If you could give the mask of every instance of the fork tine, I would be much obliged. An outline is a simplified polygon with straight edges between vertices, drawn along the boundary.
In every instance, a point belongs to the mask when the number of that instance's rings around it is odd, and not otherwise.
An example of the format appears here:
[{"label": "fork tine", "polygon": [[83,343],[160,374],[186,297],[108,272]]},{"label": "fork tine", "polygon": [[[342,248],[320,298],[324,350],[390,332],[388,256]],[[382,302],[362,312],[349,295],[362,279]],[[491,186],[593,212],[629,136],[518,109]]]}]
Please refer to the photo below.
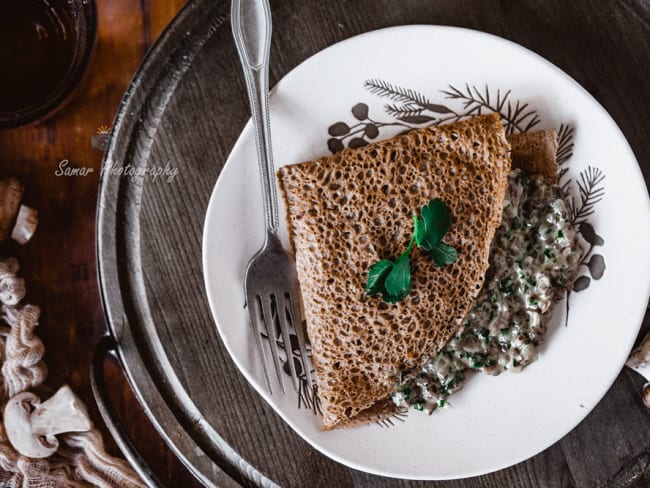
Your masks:
[{"label": "fork tine", "polygon": [[[289,299],[287,292],[284,295],[276,298],[280,320],[280,329],[282,334],[287,361],[288,362],[293,384],[296,391],[299,391],[299,381],[294,362],[292,345],[290,338],[290,330],[291,324],[295,324],[293,321],[293,315],[292,304]],[[290,317],[286,317],[288,313]]]},{"label": "fork tine", "polygon": [[301,302],[298,294],[299,290],[294,289],[293,293],[289,297],[289,309],[291,316],[291,320],[294,325],[298,342],[300,354],[306,376],[309,389],[311,390],[313,386],[311,372],[311,366],[306,348],[306,335],[304,325],[303,315],[301,307]]},{"label": "fork tine", "polygon": [[[285,389],[282,374],[282,367],[279,360],[277,341],[274,319],[271,309],[271,303],[270,296],[259,296],[259,299],[262,305],[262,309],[264,320],[264,322],[269,340],[269,344],[271,351],[271,353],[282,392],[284,395]],[[277,312],[277,306],[276,308],[276,314]]]},{"label": "fork tine", "polygon": [[262,362],[264,374],[268,389],[270,394],[272,394],[272,390],[266,355],[263,344],[260,328],[260,323],[263,319],[261,313],[261,306],[257,296],[251,294],[247,297],[247,301],[249,312],[249,318],[254,337],[254,341]]}]

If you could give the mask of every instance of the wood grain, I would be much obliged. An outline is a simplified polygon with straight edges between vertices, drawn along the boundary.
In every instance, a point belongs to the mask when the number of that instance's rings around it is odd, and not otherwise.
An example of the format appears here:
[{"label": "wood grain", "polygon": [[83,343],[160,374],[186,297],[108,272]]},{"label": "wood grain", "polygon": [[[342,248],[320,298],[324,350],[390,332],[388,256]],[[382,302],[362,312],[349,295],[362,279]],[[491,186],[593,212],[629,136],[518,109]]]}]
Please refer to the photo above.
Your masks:
[{"label": "wood grain", "polygon": [[[96,51],[85,80],[62,110],[43,122],[7,131],[0,131],[0,163],[3,173],[17,175],[26,187],[24,203],[39,210],[41,223],[34,239],[24,247],[11,243],[2,248],[2,254],[18,256],[28,288],[28,300],[42,307],[43,315],[38,331],[46,346],[45,360],[50,371],[47,383],[52,389],[68,382],[89,406],[93,421],[103,429],[103,423],[96,410],[91,392],[88,372],[93,349],[105,327],[99,296],[95,266],[95,210],[102,152],[91,147],[91,139],[100,125],[111,125],[125,90],[149,47],[183,4],[184,0],[112,0],[98,3],[99,30]],[[197,482],[173,456],[147,420],[117,364],[109,363],[106,371],[116,407],[130,434],[158,476],[170,485],[198,486]],[[95,172],[83,177],[54,176],[61,160],[68,160],[72,167],[91,167]],[[120,454],[104,429],[104,436],[114,455]]]},{"label": "wood grain", "polygon": [[[216,334],[202,290],[200,243],[203,218],[213,183],[249,114],[237,57],[227,27],[214,30],[203,55],[183,77],[162,115],[146,164],[163,166],[169,161],[184,169],[172,186],[161,183],[147,186],[142,195],[140,239],[144,284],[152,309],[155,332],[165,346],[164,353],[174,359],[175,373],[208,422],[248,460],[281,486],[310,487],[390,487],[434,486],[467,488],[513,486],[539,487],[646,486],[650,479],[650,418],[637,396],[643,381],[628,370],[621,373],[608,394],[583,423],[561,441],[530,460],[500,472],[471,479],[446,482],[410,482],[376,477],[342,467],[307,446],[253,391],[232,362]],[[104,328],[94,265],[95,204],[102,153],[91,148],[91,138],[99,125],[111,123],[123,93],[148,48],[183,2],[179,0],[114,0],[99,3],[100,32],[97,52],[86,83],[63,111],[43,123],[0,133],[0,155],[4,172],[16,174],[27,186],[25,202],[41,211],[41,226],[34,240],[23,248],[10,244],[3,252],[19,256],[28,281],[29,299],[45,310],[39,334],[45,341],[52,388],[69,382],[92,407],[88,376],[92,348]],[[602,103],[622,129],[641,164],[647,184],[650,180],[650,148],[646,133],[650,123],[650,57],[650,4],[644,0],[592,1],[531,0],[519,2],[478,0],[456,1],[394,0],[322,1],[272,0],[274,24],[271,77],[276,81],[310,55],[331,44],[361,32],[391,25],[425,23],[470,27],[503,36],[536,51],[569,73]],[[163,444],[138,405],[116,364],[106,365],[115,404],[132,438],[160,479],[169,486],[199,486]],[[62,159],[97,170],[87,177],[55,177],[54,172]],[[162,392],[166,387],[155,364],[151,367]],[[184,347],[174,348],[174,337],[184,337]],[[103,425],[94,408],[90,409],[97,424]]]},{"label": "wood grain", "polygon": [[[157,84],[146,84],[133,107],[144,114],[138,121],[126,122],[125,140],[115,156],[132,158],[142,165],[158,167],[172,160],[182,171],[173,186],[147,182],[140,193],[126,187],[123,193],[137,199],[137,228],[129,223],[121,233],[125,242],[116,257],[127,296],[137,296],[127,310],[157,387],[182,411],[184,404],[166,378],[174,374],[199,411],[198,420],[212,425],[238,452],[281,486],[568,486],[621,485],[622,480],[643,475],[648,429],[647,413],[638,400],[638,385],[629,383],[629,372],[622,375],[598,408],[571,435],[533,459],[497,473],[468,480],[434,483],[416,483],[376,477],[344,468],[311,449],[259,399],[237,371],[214,331],[201,288],[200,228],[212,185],[249,114],[236,54],[227,28],[217,29],[180,80],[166,78],[164,72],[157,73]],[[586,14],[586,3],[568,6],[555,2],[529,2],[513,5],[483,2],[435,3],[413,0],[397,4],[390,2],[281,2],[273,3],[275,34],[272,52],[272,75],[276,80],[308,56],[334,42],[373,28],[410,23],[438,23],[469,26],[499,34],[534,48],[583,82],[622,123],[632,127],[630,141],[636,151],[648,151],[647,144],[633,128],[648,121],[648,114],[640,110],[626,120],[626,115],[639,100],[648,100],[648,89],[638,83],[649,71],[641,56],[648,44],[647,27],[636,15],[622,13],[615,4],[599,4],[599,17]],[[607,51],[612,72],[601,69],[593,52]],[[639,47],[612,53],[611,44],[619,45],[617,35]],[[168,88],[171,94],[162,106],[146,100],[149,90],[154,101]],[[137,239],[144,251],[136,257],[128,244]],[[151,317],[139,311],[142,299],[148,300]],[[620,71],[634,65],[635,72],[619,79]],[[621,80],[634,87],[634,99],[628,98],[629,88]],[[648,179],[648,164],[640,157],[645,174]],[[609,441],[613,433],[620,439],[615,445]],[[215,9],[205,9],[207,19]],[[141,267],[143,284],[138,284]],[[157,134],[152,142],[147,135]]]}]

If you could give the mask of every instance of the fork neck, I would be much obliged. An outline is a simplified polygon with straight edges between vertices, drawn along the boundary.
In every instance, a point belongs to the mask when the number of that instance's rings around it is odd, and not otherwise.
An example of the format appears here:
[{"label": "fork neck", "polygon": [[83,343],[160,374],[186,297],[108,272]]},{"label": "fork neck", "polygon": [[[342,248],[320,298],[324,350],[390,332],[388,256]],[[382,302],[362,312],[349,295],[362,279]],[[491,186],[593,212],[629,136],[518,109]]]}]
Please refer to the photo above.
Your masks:
[{"label": "fork neck", "polygon": [[255,129],[264,211],[266,228],[269,233],[277,234],[279,221],[274,166],[272,154],[268,94],[268,63],[263,63],[259,68],[248,70],[247,81],[249,88],[251,111]]},{"label": "fork neck", "polygon": [[245,76],[256,140],[266,227],[269,232],[277,233],[279,224],[278,215],[274,165],[272,156],[269,114],[268,76],[272,26],[271,12],[268,0],[233,0],[231,6],[231,23],[235,42]]},{"label": "fork neck", "polygon": [[278,232],[274,232],[270,229],[267,229],[265,236],[264,243],[263,247],[268,250],[272,249],[276,250],[280,249],[283,250],[283,248]]}]

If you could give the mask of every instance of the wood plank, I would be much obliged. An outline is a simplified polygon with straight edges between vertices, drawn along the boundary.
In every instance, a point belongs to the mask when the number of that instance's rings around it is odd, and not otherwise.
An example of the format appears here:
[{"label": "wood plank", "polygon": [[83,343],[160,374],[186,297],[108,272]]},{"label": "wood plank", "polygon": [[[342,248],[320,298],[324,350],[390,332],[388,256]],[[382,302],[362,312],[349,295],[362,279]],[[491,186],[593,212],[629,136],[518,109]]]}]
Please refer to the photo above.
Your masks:
[{"label": "wood plank", "polygon": [[[110,452],[118,456],[119,452],[112,442],[94,405],[88,374],[93,348],[105,326],[96,282],[94,241],[95,206],[102,152],[91,147],[91,139],[100,125],[111,125],[124,92],[147,49],[166,24],[185,3],[181,0],[158,0],[144,4],[137,0],[98,2],[99,27],[97,47],[86,79],[63,109],[43,122],[0,133],[0,151],[3,172],[18,176],[26,187],[24,203],[40,210],[40,223],[35,238],[23,248],[12,243],[5,246],[3,253],[17,255],[28,287],[28,300],[42,307],[43,313],[38,333],[46,345],[45,360],[50,370],[47,384],[54,388],[68,382],[89,407],[93,420],[102,430]],[[112,363],[107,365],[107,374],[117,409],[129,432],[156,473],[168,483],[199,486],[170,452],[148,421],[119,369]],[[71,166],[93,168],[93,173],[83,177],[54,176],[61,160],[68,160]],[[145,22],[150,25],[148,38],[143,35]]]},{"label": "wood plank", "polygon": [[[456,482],[416,483],[376,477],[345,469],[320,455],[303,443],[247,386],[205,324],[206,305],[186,290],[200,287],[200,280],[192,280],[200,271],[196,229],[202,224],[202,213],[211,185],[193,181],[188,173],[179,178],[178,194],[167,191],[163,185],[151,187],[143,202],[146,208],[144,237],[149,266],[158,270],[149,280],[149,290],[156,301],[161,336],[166,336],[167,352],[179,365],[176,371],[198,405],[211,405],[215,412],[204,413],[235,448],[283,486],[550,486],[590,486],[610,480],[621,466],[642,451],[633,449],[634,442],[617,444],[617,458],[604,445],[612,431],[624,436],[630,426],[625,415],[613,423],[612,414],[620,409],[636,393],[632,385],[615,386],[611,393],[615,406],[609,407],[608,398],[591,417],[567,439],[525,463],[491,475]],[[607,37],[602,36],[604,18],[611,33],[632,32],[631,43],[647,45],[643,23],[635,16],[601,8],[602,17],[585,14],[585,4],[568,6],[555,2],[530,2],[514,7],[501,4],[496,8],[486,2],[438,3],[407,1],[397,6],[383,2],[367,2],[356,9],[345,3],[274,3],[275,29],[272,75],[276,80],[307,56],[336,41],[367,30],[400,23],[436,22],[470,26],[503,35],[545,54],[579,80],[625,121],[634,104],[620,87],[616,71],[629,69]],[[211,169],[209,161],[223,161],[247,118],[248,108],[234,48],[215,44],[209,61],[197,62],[187,80],[183,80],[168,108],[174,115],[164,116],[160,135],[151,155],[151,164],[160,165],[169,157],[186,168],[208,176],[216,174],[218,163]],[[630,83],[635,86],[647,68],[636,50],[626,53],[637,71]],[[612,63],[612,72],[600,70],[597,81],[591,75],[601,62],[590,53],[602,50]],[[188,286],[171,294],[163,283],[179,275],[188,280]],[[170,222],[171,215],[184,216],[161,237],[156,230]],[[183,347],[172,347],[172,336],[181,334],[189,338]],[[218,369],[221,375],[195,378],[197,368],[207,371]],[[225,78],[217,91],[210,83],[212,73]],[[576,22],[583,24],[586,33],[575,34]],[[210,356],[192,357],[192,352],[207,350]],[[172,254],[183,256],[183,261],[167,261]],[[631,408],[638,416],[645,411],[637,404]],[[182,235],[188,237],[179,249],[174,249]],[[216,33],[220,41],[227,42],[227,34]],[[648,88],[642,88],[640,97],[648,98]],[[206,398],[214,391],[221,392],[217,398]],[[592,458],[579,454],[587,448]],[[636,113],[633,121],[648,115]],[[602,462],[602,456],[609,456],[608,462]],[[185,305],[183,311],[173,303]],[[610,421],[603,427],[602,417]],[[274,446],[263,450],[258,446]]]},{"label": "wood plank", "polygon": [[[624,372],[595,411],[565,439],[529,461],[491,475],[450,482],[417,483],[380,478],[344,468],[308,447],[254,392],[238,372],[214,332],[203,296],[200,263],[200,234],[205,206],[216,174],[248,117],[243,81],[227,27],[216,32],[205,50],[217,53],[188,74],[170,108],[182,115],[163,120],[151,162],[162,166],[170,160],[187,169],[173,184],[149,187],[144,198],[144,236],[153,238],[161,227],[167,235],[144,241],[147,270],[160,270],[146,277],[169,356],[179,361],[178,374],[192,396],[205,408],[204,414],[237,449],[283,486],[433,486],[468,487],[535,486],[645,486],[649,479],[648,413],[639,404],[637,394],[642,380]],[[0,133],[3,170],[17,175],[28,187],[24,202],[41,210],[41,225],[35,240],[23,249],[11,244],[5,252],[19,255],[32,300],[45,310],[39,335],[45,340],[52,387],[69,382],[92,407],[87,375],[91,349],[104,328],[94,268],[94,208],[102,152],[92,149],[89,141],[99,125],[110,124],[126,87],[145,52],[183,2],[179,0],[119,0],[99,3],[100,26],[98,50],[86,82],[68,106],[53,118],[37,125]],[[409,23],[429,23],[464,26],[498,34],[533,49],[569,73],[603,104],[624,132],[642,166],[647,184],[650,180],[650,150],[646,133],[649,126],[650,78],[650,3],[642,0],[596,1],[531,0],[526,2],[390,0],[331,1],[272,1],[275,28],[272,52],[272,80],[277,80],[311,54],[341,39],[376,28]],[[108,374],[118,410],[136,443],[160,478],[170,486],[198,486],[160,440],[142,412],[115,364],[108,364]],[[97,170],[87,177],[53,177],[61,159]],[[192,337],[189,350],[174,349],[170,338],[179,333]],[[162,285],[176,278],[186,285],[172,290]],[[208,75],[223,77],[216,93]],[[198,380],[195,371],[220,371]],[[176,134],[193,133],[193,139],[177,139]],[[217,398],[207,398],[214,390],[222,393]],[[94,419],[101,426],[96,410],[90,408]],[[189,238],[179,247],[182,235]]]}]

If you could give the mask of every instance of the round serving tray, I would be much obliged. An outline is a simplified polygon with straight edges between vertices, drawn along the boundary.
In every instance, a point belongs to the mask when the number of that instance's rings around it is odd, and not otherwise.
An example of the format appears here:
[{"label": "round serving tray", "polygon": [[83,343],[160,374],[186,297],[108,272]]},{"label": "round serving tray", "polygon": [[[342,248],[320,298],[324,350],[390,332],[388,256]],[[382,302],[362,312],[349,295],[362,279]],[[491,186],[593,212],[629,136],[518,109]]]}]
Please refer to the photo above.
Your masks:
[{"label": "round serving tray", "polygon": [[[160,435],[191,472],[206,486],[396,486],[421,485],[377,477],[346,468],[315,451],[281,420],[239,373],[218,336],[208,308],[201,267],[201,235],[210,194],[231,149],[249,116],[243,78],[227,20],[230,1],[190,1],[159,39],[134,78],[118,114],[104,164],[97,216],[97,250],[101,292],[110,333],[98,348],[97,366],[106,352],[117,355],[133,389]],[[277,80],[311,54],[352,35],[390,25],[421,23],[460,25],[502,35],[536,51],[558,65],[594,94],[616,119],[634,149],[648,180],[650,152],[643,130],[650,125],[650,113],[641,108],[650,104],[650,91],[644,82],[649,46],[647,9],[605,1],[596,14],[586,2],[522,2],[506,11],[493,8],[492,2],[431,2],[427,0],[334,2],[288,0],[272,2],[274,21],[271,78]],[[637,396],[641,381],[628,372],[621,375],[600,405],[566,438],[529,461],[493,474],[440,486],[558,486],[565,483],[588,486],[608,481],[615,483],[637,469],[650,435],[650,421]],[[100,408],[119,444],[152,485],[157,482],[132,451],[107,403],[99,369],[95,367],[95,386]],[[612,51],[609,47],[625,40],[624,51]],[[255,180],[248,191],[259,191]]]}]

